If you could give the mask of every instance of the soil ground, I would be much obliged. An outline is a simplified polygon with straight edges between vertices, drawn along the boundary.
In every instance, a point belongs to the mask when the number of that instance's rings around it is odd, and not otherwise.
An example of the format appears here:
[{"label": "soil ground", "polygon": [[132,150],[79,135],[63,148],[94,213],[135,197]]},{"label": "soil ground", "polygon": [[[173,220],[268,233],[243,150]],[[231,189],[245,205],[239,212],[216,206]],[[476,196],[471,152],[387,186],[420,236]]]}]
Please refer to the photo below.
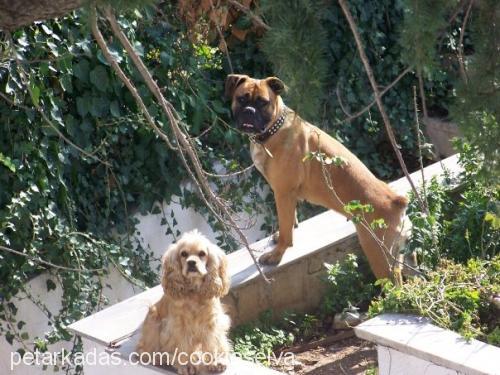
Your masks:
[{"label": "soil ground", "polygon": [[329,375],[344,374],[353,375],[370,374],[376,374],[377,360],[375,344],[353,337],[325,346],[320,346],[316,348],[303,351],[295,354],[295,362],[292,364],[288,363],[281,366],[276,364],[272,366],[275,370],[291,375]]}]

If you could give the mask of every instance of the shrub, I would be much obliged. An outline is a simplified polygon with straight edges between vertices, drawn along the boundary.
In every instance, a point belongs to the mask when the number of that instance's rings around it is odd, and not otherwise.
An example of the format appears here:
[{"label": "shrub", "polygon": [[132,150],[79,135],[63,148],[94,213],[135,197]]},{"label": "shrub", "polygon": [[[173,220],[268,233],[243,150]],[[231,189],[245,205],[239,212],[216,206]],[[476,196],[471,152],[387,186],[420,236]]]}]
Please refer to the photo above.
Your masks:
[{"label": "shrub", "polygon": [[374,300],[369,309],[369,316],[392,312],[415,314],[430,318],[433,323],[441,327],[456,331],[468,339],[476,337],[483,340],[487,339],[490,343],[498,345],[498,309],[491,305],[491,298],[500,292],[500,255],[490,260],[474,259],[468,260],[466,264],[458,264],[448,260],[442,260],[436,270],[429,272],[427,279],[415,278],[409,280],[401,286],[397,287],[388,281],[383,281],[383,291],[382,296]]},{"label": "shrub", "polygon": [[287,332],[284,328],[272,323],[272,312],[268,310],[260,315],[257,321],[241,325],[232,330],[231,334],[231,338],[233,342],[234,350],[241,358],[249,360],[259,359],[264,364],[269,365],[269,358],[275,350],[286,345],[291,345],[295,338],[291,332]]},{"label": "shrub", "polygon": [[370,300],[375,296],[376,288],[373,283],[374,278],[365,259],[361,257],[358,263],[358,257],[354,254],[348,254],[344,260],[336,262],[334,265],[326,264],[327,272],[326,280],[328,287],[322,306],[322,312],[325,314],[332,314],[342,312],[347,309],[358,308],[366,308]]},{"label": "shrub", "polygon": [[475,257],[490,259],[498,253],[498,243],[500,239],[500,227],[498,223],[500,190],[498,185],[482,178],[480,174],[483,162],[477,149],[464,142],[457,142],[456,146],[460,152],[459,162],[463,170],[457,181],[449,176],[441,183],[433,178],[426,187],[426,201],[428,202],[429,214],[422,213],[417,200],[412,200],[409,207],[408,215],[413,225],[412,236],[407,247],[407,251],[416,251],[424,268],[431,269],[436,266],[441,258],[445,257],[464,264],[469,259]]}]

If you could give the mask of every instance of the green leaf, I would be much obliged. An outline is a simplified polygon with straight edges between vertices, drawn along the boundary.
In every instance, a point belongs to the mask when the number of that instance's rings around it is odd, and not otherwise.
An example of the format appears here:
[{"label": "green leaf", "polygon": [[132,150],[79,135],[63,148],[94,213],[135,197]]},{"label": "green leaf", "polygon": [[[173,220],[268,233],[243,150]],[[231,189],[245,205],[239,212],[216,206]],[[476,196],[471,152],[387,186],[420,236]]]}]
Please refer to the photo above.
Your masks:
[{"label": "green leaf", "polygon": [[47,289],[47,291],[55,290],[56,289],[56,285],[51,279],[47,279],[46,283]]},{"label": "green leaf", "polygon": [[500,217],[498,217],[495,213],[491,212],[486,212],[484,219],[484,221],[488,222],[494,230],[496,230],[500,229]]},{"label": "green leaf", "polygon": [[7,168],[12,172],[14,173],[16,172],[16,168],[11,159],[9,158],[11,157],[6,156],[2,153],[0,151],[0,164],[4,165]]},{"label": "green leaf", "polygon": [[120,112],[119,105],[118,101],[115,100],[111,102],[110,107],[110,113],[111,113],[113,117],[120,117]]},{"label": "green leaf", "polygon": [[97,67],[93,69],[90,73],[90,82],[99,90],[103,92],[107,91],[109,87],[109,79],[108,74],[106,68],[102,65],[98,65]]},{"label": "green leaf", "polygon": [[30,84],[31,98],[35,106],[37,107],[39,106],[40,92],[40,88],[37,86],[36,86],[34,82],[30,82]]},{"label": "green leaf", "polygon": [[89,79],[89,64],[88,60],[84,59],[81,59],[78,63],[74,65],[73,70],[74,75],[80,80],[86,83]]}]

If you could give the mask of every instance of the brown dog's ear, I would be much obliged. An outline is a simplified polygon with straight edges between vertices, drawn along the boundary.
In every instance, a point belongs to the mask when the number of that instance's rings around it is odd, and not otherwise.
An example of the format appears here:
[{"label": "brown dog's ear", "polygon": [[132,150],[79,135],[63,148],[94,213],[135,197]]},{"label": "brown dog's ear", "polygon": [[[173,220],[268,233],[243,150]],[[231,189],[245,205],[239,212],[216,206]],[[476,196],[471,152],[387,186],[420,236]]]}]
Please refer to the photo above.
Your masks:
[{"label": "brown dog's ear", "polygon": [[184,281],[182,276],[181,265],[178,256],[178,244],[172,244],[168,249],[162,258],[162,263],[163,273],[161,283],[165,294],[177,297],[183,294],[185,289]]},{"label": "brown dog's ear", "polygon": [[215,245],[211,244],[209,247],[209,257],[207,267],[208,272],[205,278],[201,289],[200,290],[201,294],[210,298],[215,297],[220,298],[224,296],[229,292],[230,284],[230,278],[227,269],[227,258],[223,251]]},{"label": "brown dog's ear", "polygon": [[237,87],[241,84],[248,78],[250,78],[246,75],[234,74],[229,74],[226,79],[225,82],[225,97],[229,99],[232,98]]},{"label": "brown dog's ear", "polygon": [[265,79],[265,80],[268,85],[271,89],[276,95],[280,95],[286,90],[286,86],[285,85],[279,78],[275,77],[269,77]]}]

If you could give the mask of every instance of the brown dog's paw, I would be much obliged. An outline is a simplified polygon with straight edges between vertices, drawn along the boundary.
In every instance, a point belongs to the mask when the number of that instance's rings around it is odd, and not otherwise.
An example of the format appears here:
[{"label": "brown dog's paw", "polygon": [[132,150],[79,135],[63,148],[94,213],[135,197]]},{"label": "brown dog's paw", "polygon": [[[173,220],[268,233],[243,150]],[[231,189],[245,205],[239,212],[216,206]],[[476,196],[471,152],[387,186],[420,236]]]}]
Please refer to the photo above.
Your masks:
[{"label": "brown dog's paw", "polygon": [[220,361],[215,361],[209,365],[207,365],[207,368],[208,372],[213,373],[220,373],[224,372],[227,368],[227,363],[224,361],[218,360]]},{"label": "brown dog's paw", "polygon": [[267,252],[263,254],[259,257],[259,263],[263,264],[264,265],[277,265],[281,261],[282,255],[282,254],[274,250],[273,251]]}]

